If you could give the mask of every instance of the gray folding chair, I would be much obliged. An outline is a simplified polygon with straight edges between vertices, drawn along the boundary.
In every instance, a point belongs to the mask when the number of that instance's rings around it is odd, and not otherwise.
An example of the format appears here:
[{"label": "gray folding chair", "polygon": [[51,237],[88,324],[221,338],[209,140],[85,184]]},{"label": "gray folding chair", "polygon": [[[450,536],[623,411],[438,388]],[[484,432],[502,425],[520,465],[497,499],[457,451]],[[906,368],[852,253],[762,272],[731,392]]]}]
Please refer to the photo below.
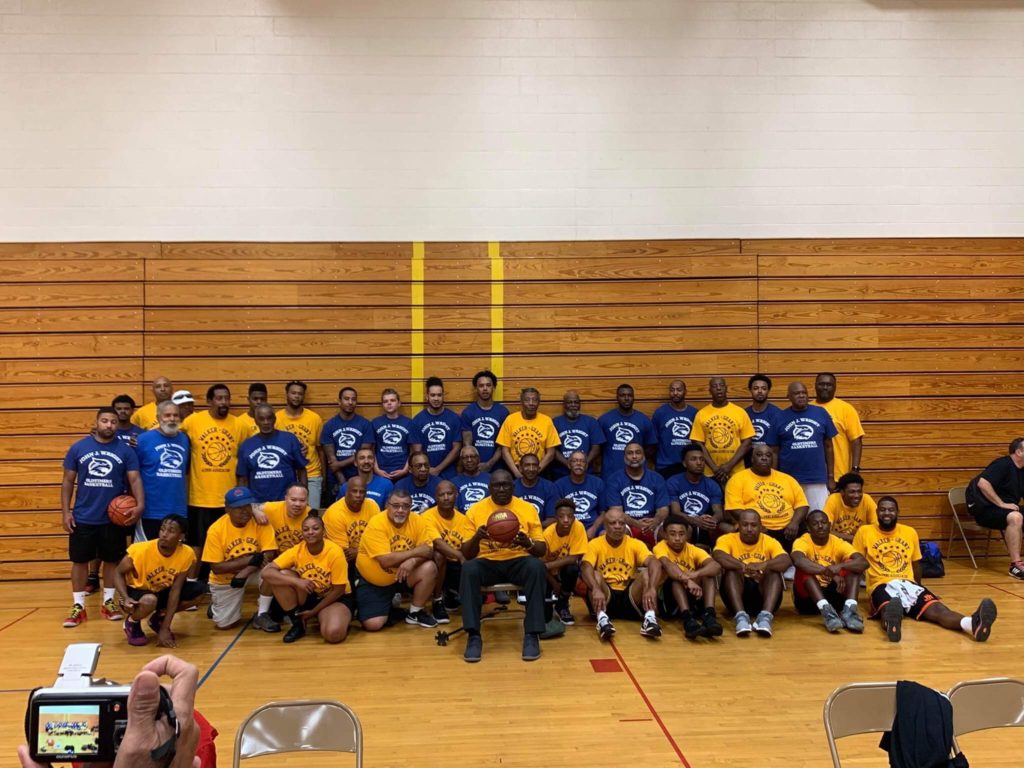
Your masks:
[{"label": "gray folding chair", "polygon": [[1024,725],[1024,681],[1002,677],[959,682],[949,690],[948,696],[953,706],[953,715],[954,737],[985,729],[1020,726]]},{"label": "gray folding chair", "polygon": [[254,710],[239,727],[234,744],[233,768],[238,768],[242,760],[271,754],[300,751],[326,751],[355,753],[357,767],[361,768],[363,750],[362,727],[355,713],[346,705],[330,700],[299,700],[269,703]]},{"label": "gray folding chair", "polygon": [[965,495],[966,486],[959,486],[951,489],[948,493],[948,499],[953,519],[947,549],[947,557],[952,557],[952,548],[955,534],[958,532],[966,548],[974,569],[978,568],[975,558],[966,535],[966,531],[979,532],[984,532],[986,536],[985,555],[986,560],[988,559],[990,546],[993,533],[991,529],[983,528],[977,524],[967,510]]},{"label": "gray folding chair", "polygon": [[891,730],[896,710],[896,682],[867,682],[849,684],[836,689],[826,700],[823,715],[826,734],[834,768],[842,768],[835,740],[862,733],[882,732]]}]

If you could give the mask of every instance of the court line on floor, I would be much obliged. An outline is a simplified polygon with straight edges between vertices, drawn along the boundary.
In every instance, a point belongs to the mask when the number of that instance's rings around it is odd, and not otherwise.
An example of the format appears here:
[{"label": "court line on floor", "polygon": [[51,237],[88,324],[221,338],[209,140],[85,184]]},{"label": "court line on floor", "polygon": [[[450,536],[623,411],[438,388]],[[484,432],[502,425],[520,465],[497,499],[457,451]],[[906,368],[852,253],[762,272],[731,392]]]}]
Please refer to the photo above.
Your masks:
[{"label": "court line on floor", "polygon": [[987,584],[986,586],[1004,593],[1008,595],[1016,597],[1020,599],[1024,599],[1024,595],[1018,594],[1010,591],[1004,588],[997,585],[991,584]]},{"label": "court line on floor", "polygon": [[39,608],[37,607],[30,610],[26,613],[18,618],[0,627],[0,632],[19,622],[39,610]]},{"label": "court line on floor", "polygon": [[612,639],[609,644],[615,653],[622,667],[629,677],[646,706],[683,765],[687,768],[691,768],[683,752],[669,731],[655,708]]},{"label": "court line on floor", "polygon": [[197,689],[201,687],[213,673],[219,664],[232,649],[236,644],[244,633],[250,627],[252,619],[245,623],[233,639],[217,658],[207,671],[203,675],[199,681]]}]

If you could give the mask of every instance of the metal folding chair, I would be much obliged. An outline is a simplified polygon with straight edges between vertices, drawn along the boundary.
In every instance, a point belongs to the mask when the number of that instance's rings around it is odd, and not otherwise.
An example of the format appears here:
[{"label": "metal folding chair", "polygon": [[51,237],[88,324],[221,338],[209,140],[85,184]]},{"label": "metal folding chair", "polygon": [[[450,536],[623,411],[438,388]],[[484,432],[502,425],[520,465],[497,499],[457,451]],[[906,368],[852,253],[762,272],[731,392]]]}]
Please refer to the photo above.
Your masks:
[{"label": "metal folding chair", "polygon": [[882,732],[891,730],[896,710],[896,682],[882,682],[851,683],[836,689],[828,698],[824,706],[823,716],[826,734],[834,768],[842,768],[835,740],[862,733]]},{"label": "metal folding chair", "polygon": [[[523,586],[512,583],[498,583],[490,585],[483,585],[480,592],[485,595],[491,592],[503,591],[509,593],[518,593],[524,590]],[[450,639],[465,631],[465,627],[461,626],[455,629],[438,631],[435,635],[435,641],[438,646],[446,646]],[[509,606],[504,604],[497,604],[488,612],[482,614],[481,621],[488,621],[508,613]]]},{"label": "metal folding chair", "polygon": [[967,530],[974,532],[984,532],[986,536],[985,557],[987,561],[989,552],[993,531],[982,527],[976,523],[967,510],[965,495],[966,489],[965,485],[951,488],[947,495],[953,518],[947,549],[947,556],[952,557],[952,548],[955,534],[958,532],[966,548],[974,569],[978,568],[975,558],[966,535]]},{"label": "metal folding chair", "polygon": [[357,768],[362,766],[363,748],[362,727],[355,713],[343,703],[330,700],[299,700],[269,703],[254,710],[241,724],[236,735],[232,767],[238,768],[242,760],[271,754],[301,751],[329,751],[355,754]]},{"label": "metal folding chair", "polygon": [[950,689],[948,695],[953,707],[954,737],[984,729],[1024,726],[1024,681],[1002,677],[959,682]]}]

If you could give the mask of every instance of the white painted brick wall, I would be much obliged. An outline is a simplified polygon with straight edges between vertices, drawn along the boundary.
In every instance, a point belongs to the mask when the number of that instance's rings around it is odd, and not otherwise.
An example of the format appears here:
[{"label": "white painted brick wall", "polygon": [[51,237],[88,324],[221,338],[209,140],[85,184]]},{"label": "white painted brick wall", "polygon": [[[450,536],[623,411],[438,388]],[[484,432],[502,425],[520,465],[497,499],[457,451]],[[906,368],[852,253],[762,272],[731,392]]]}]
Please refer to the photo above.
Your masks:
[{"label": "white painted brick wall", "polygon": [[1024,235],[1024,5],[967,0],[832,0],[0,0],[0,239],[10,241],[97,239],[385,240],[675,237]]}]

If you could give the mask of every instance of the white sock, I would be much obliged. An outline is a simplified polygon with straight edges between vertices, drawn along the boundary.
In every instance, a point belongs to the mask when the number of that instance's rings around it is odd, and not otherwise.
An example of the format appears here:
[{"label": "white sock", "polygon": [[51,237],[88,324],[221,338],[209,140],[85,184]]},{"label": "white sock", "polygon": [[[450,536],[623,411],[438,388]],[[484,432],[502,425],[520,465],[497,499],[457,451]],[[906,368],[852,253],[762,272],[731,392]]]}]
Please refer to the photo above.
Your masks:
[{"label": "white sock", "polygon": [[258,613],[262,614],[268,612],[271,606],[273,596],[266,596],[261,594],[258,598]]},{"label": "white sock", "polygon": [[850,607],[856,610],[857,606],[857,601],[853,599],[849,599],[845,601],[845,607]]},{"label": "white sock", "polygon": [[423,606],[418,606],[414,604],[410,604],[410,613],[415,613],[420,611],[423,610]]},{"label": "white sock", "polygon": [[113,600],[115,593],[115,588],[109,587],[104,587],[103,592],[103,599],[105,603],[108,600]]},{"label": "white sock", "polygon": [[598,611],[596,617],[599,625],[604,623],[608,621],[608,614],[604,611]]},{"label": "white sock", "polygon": [[73,591],[73,604],[80,605],[84,607],[85,603],[86,591],[76,592]]},{"label": "white sock", "polygon": [[656,615],[654,610],[649,610],[645,612],[644,617],[645,620],[650,622],[657,623]]},{"label": "white sock", "polygon": [[972,617],[968,616],[964,616],[961,620],[960,625],[962,630],[969,634],[973,636]]},{"label": "white sock", "polygon": [[817,607],[819,611],[822,611],[827,604],[828,606],[828,601],[825,599],[820,599],[816,604]]}]

